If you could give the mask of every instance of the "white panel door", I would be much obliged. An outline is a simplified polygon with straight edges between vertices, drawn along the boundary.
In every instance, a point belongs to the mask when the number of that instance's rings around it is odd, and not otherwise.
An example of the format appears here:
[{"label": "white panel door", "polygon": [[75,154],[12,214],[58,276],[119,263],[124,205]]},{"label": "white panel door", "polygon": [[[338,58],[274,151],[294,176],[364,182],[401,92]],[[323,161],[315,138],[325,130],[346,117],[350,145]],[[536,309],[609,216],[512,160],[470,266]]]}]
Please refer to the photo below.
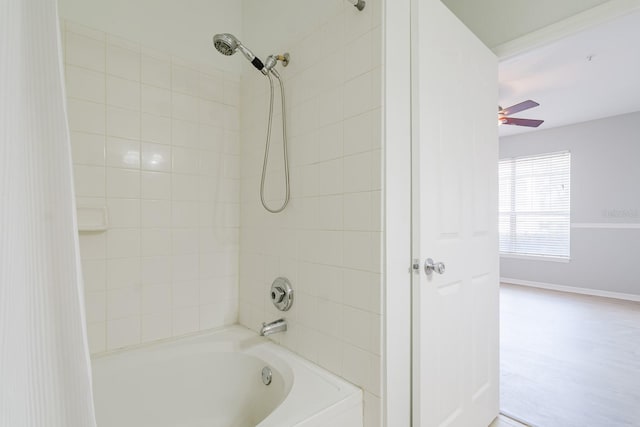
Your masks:
[{"label": "white panel door", "polygon": [[[487,427],[498,414],[499,367],[497,193],[498,140],[497,133],[497,58],[438,0],[421,0],[412,2],[412,64],[413,190],[413,256],[420,261],[420,270],[413,273],[413,427]],[[442,274],[424,274],[425,257],[444,264],[446,268]]]}]

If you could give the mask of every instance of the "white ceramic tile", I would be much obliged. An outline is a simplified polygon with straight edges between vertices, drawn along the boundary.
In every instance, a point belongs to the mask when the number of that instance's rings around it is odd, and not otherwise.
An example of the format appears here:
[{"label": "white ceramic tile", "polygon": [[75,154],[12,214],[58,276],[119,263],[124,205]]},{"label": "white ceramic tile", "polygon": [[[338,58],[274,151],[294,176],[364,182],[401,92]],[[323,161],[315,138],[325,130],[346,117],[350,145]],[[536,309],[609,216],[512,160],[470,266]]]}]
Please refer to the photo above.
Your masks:
[{"label": "white ceramic tile", "polygon": [[107,260],[107,288],[110,289],[138,286],[140,282],[140,259],[136,257],[132,257],[130,258],[119,258]]},{"label": "white ceramic tile", "polygon": [[79,243],[81,256],[83,260],[92,259],[97,260],[106,258],[106,235],[103,233],[79,233]]},{"label": "white ceramic tile", "polygon": [[141,139],[145,141],[169,145],[171,142],[171,119],[167,118],[143,113],[141,117]]},{"label": "white ceramic tile", "polygon": [[373,101],[372,90],[372,72],[368,72],[346,82],[344,88],[344,117],[346,118],[361,114],[372,108]]},{"label": "white ceramic tile", "polygon": [[69,99],[67,103],[69,118],[69,122],[70,130],[98,134],[104,134],[106,129],[105,114],[105,106],[104,104],[74,99]]},{"label": "white ceramic tile", "polygon": [[373,127],[374,125],[372,112],[368,112],[352,117],[344,121],[344,155],[346,156],[371,150],[373,145]]},{"label": "white ceramic tile", "polygon": [[370,427],[382,427],[382,415],[381,408],[380,397],[376,396],[371,393],[366,391],[364,394],[364,420],[365,426]]},{"label": "white ceramic tile", "polygon": [[111,229],[107,231],[107,257],[110,258],[137,257],[140,253],[140,230],[137,228],[132,228],[130,229]]},{"label": "white ceramic tile", "polygon": [[171,124],[171,141],[172,145],[179,146],[198,148],[200,139],[199,134],[199,127],[197,123],[188,122],[183,120],[173,120]]},{"label": "white ceramic tile", "polygon": [[150,285],[166,283],[171,275],[171,259],[167,256],[158,256],[154,257],[141,257],[141,283],[144,285]]},{"label": "white ceramic tile", "polygon": [[344,195],[344,205],[343,209],[344,227],[345,230],[356,230],[367,231],[373,229],[372,212],[372,192],[361,192],[359,193],[349,193]]},{"label": "white ceramic tile", "polygon": [[326,334],[320,334],[319,337],[320,340],[318,344],[318,362],[321,366],[338,375],[342,375],[342,362],[343,344],[341,340]]},{"label": "white ceramic tile", "polygon": [[348,80],[371,70],[372,66],[372,60],[373,50],[372,46],[373,42],[371,32],[367,32],[353,41],[346,44],[344,52],[345,57],[345,79]]},{"label": "white ceramic tile", "polygon": [[105,103],[105,74],[88,69],[69,65],[65,69],[66,81],[66,92],[68,97],[81,99],[98,103]]},{"label": "white ceramic tile", "polygon": [[137,141],[111,137],[108,137],[106,145],[106,162],[107,166],[119,168],[138,169],[140,166],[140,143]]},{"label": "white ceramic tile", "polygon": [[96,39],[96,40],[103,41],[107,38],[104,32],[70,21],[65,21],[65,27],[67,32],[73,33],[84,36]]},{"label": "white ceramic tile", "polygon": [[178,65],[174,64],[173,63],[171,76],[172,78],[172,90],[177,92],[194,96],[198,96],[199,86],[199,74],[196,70]]},{"label": "white ceramic tile", "polygon": [[108,43],[107,48],[107,54],[106,67],[107,73],[113,75],[135,81],[140,81],[141,59],[140,51],[136,51],[122,47],[117,43]]},{"label": "white ceramic tile", "polygon": [[199,307],[190,307],[176,310],[173,313],[173,335],[176,336],[196,332],[199,328]]},{"label": "white ceramic tile", "polygon": [[336,159],[321,163],[318,165],[319,175],[319,195],[325,195],[342,193],[343,189],[343,159]]},{"label": "white ceramic tile", "polygon": [[326,230],[343,230],[343,195],[332,195],[330,196],[324,196],[319,198],[318,207],[319,228]]},{"label": "white ceramic tile", "polygon": [[140,171],[132,169],[111,168],[107,168],[106,172],[107,180],[107,196],[110,198],[140,198]]},{"label": "white ceramic tile", "polygon": [[108,106],[107,108],[106,125],[107,135],[117,137],[129,139],[140,139],[141,118],[139,111],[125,109]]},{"label": "white ceramic tile", "polygon": [[189,227],[184,229],[176,229],[172,230],[172,252],[177,255],[196,254],[199,252],[199,229],[197,228],[190,229]]},{"label": "white ceramic tile", "polygon": [[199,209],[198,202],[184,201],[173,201],[172,206],[171,219],[173,227],[197,227],[199,222]]},{"label": "white ceramic tile", "polygon": [[373,188],[372,157],[371,152],[366,152],[360,154],[344,157],[344,192],[356,192],[369,191]]},{"label": "white ceramic tile", "polygon": [[142,228],[156,228],[171,227],[171,202],[168,200],[141,200],[141,224]]},{"label": "white ceramic tile", "polygon": [[132,51],[135,53],[140,53],[141,47],[139,43],[111,34],[107,33],[106,36],[107,46],[109,47],[111,46],[118,47]]},{"label": "white ceramic tile", "polygon": [[94,322],[104,322],[106,319],[106,291],[90,291],[85,294],[85,309],[87,322],[91,323]]},{"label": "white ceramic tile", "polygon": [[358,309],[371,311],[375,310],[373,292],[379,287],[373,282],[378,278],[372,273],[360,270],[343,269],[343,300],[344,304]]},{"label": "white ceramic tile", "polygon": [[111,320],[140,315],[141,302],[140,295],[140,288],[134,287],[129,287],[127,288],[111,289],[107,291],[107,314],[108,320]]},{"label": "white ceramic tile", "polygon": [[166,228],[142,229],[141,232],[141,256],[154,256],[167,255],[171,254],[171,239],[170,230]]},{"label": "white ceramic tile", "polygon": [[346,40],[353,40],[372,29],[373,23],[373,8],[368,5],[362,11],[358,11],[355,7],[347,7],[344,11],[344,36]]},{"label": "white ceramic tile", "polygon": [[225,108],[223,104],[218,102],[211,101],[205,100],[199,100],[199,121],[205,124],[222,129],[226,126],[225,119]]},{"label": "white ceramic tile", "polygon": [[373,262],[372,258],[374,251],[373,244],[372,233],[368,232],[352,231],[345,231],[343,236],[344,238],[344,254],[343,265],[348,268],[370,271],[374,270],[372,266]]},{"label": "white ceramic tile", "polygon": [[105,197],[105,168],[100,166],[96,166],[74,165],[74,184],[76,197]]},{"label": "white ceramic tile", "polygon": [[118,319],[107,322],[107,349],[111,350],[133,345],[140,343],[140,317],[132,317],[128,318]]},{"label": "white ceramic tile", "polygon": [[107,199],[107,203],[109,218],[109,224],[111,228],[138,228],[140,225],[140,199],[112,199]]},{"label": "white ceramic tile", "polygon": [[84,289],[87,291],[97,291],[106,289],[106,261],[103,259],[82,259],[82,268],[84,284]]},{"label": "white ceramic tile", "polygon": [[171,174],[160,172],[153,172],[143,171],[141,174],[141,197],[144,199],[162,199],[166,200],[171,198]]},{"label": "white ceramic tile", "polygon": [[164,88],[171,88],[171,65],[169,60],[160,59],[147,55],[142,55],[142,68],[141,72],[142,82],[146,84]]},{"label": "white ceramic tile", "polygon": [[142,342],[146,342],[164,339],[170,337],[171,337],[171,318],[170,314],[151,314],[142,316],[141,323],[141,338]]},{"label": "white ceramic tile", "polygon": [[[199,128],[199,148],[210,151],[214,151],[218,153],[227,152],[226,147],[228,138],[232,138],[227,133],[231,134],[233,131],[225,131],[224,129],[200,123]],[[235,140],[235,143],[239,145],[239,141]]]},{"label": "white ceramic tile", "polygon": [[240,143],[239,132],[231,130],[226,129],[224,132],[224,148],[223,152],[227,154],[238,155],[240,154]]},{"label": "white ceramic tile", "polygon": [[142,84],[142,112],[167,117],[171,115],[171,93],[169,90],[148,85]]},{"label": "white ceramic tile", "polygon": [[198,279],[199,260],[197,255],[176,255],[172,257],[172,276],[174,284],[179,282],[194,281]]},{"label": "white ceramic tile", "polygon": [[343,122],[337,122],[337,123],[326,125],[320,128],[318,132],[318,159],[320,162],[338,158],[343,156],[343,145],[344,141]]},{"label": "white ceramic tile", "polygon": [[359,347],[364,350],[371,351],[372,343],[372,333],[371,328],[373,325],[371,313],[348,306],[344,306],[343,309],[343,337],[346,342]]},{"label": "white ceramic tile", "polygon": [[141,90],[139,82],[128,80],[122,78],[109,75],[107,78],[106,94],[107,104],[116,107],[139,111],[140,109],[140,104]]},{"label": "white ceramic tile", "polygon": [[141,256],[150,256],[171,255],[171,234],[170,229],[160,228],[143,229],[140,231],[141,235]]},{"label": "white ceramic tile", "polygon": [[175,172],[185,174],[197,174],[199,171],[199,163],[203,153],[199,150],[181,147],[174,147],[172,154],[172,171]]},{"label": "white ceramic tile", "polygon": [[102,135],[85,133],[83,132],[71,132],[72,158],[74,164],[78,164],[96,166],[105,166],[105,137]]},{"label": "white ceramic tile", "polygon": [[193,281],[179,282],[174,282],[172,288],[172,295],[173,307],[176,309],[197,306],[199,299],[199,282],[196,280]]},{"label": "white ceramic tile", "polygon": [[345,100],[347,95],[341,87],[331,89],[321,94],[318,98],[318,126],[324,126],[338,122],[342,120],[344,115],[344,106],[346,102]]},{"label": "white ceramic tile", "polygon": [[172,176],[172,200],[195,201],[199,201],[199,179],[198,175],[174,174]]},{"label": "white ceramic tile", "polygon": [[324,265],[318,265],[316,283],[316,294],[319,298],[327,300],[334,303],[342,305],[343,303],[343,268],[339,267]]},{"label": "white ceramic tile", "polygon": [[[199,78],[199,92],[201,97],[216,102],[223,102],[225,99],[225,89],[226,83],[224,80],[223,76],[214,76],[200,73]],[[237,90],[237,94],[239,94],[239,87],[237,88],[233,88]]]},{"label": "white ceramic tile", "polygon": [[71,32],[66,33],[66,63],[90,69],[97,71],[104,72],[105,68],[105,42],[89,37]]},{"label": "white ceramic tile", "polygon": [[345,343],[343,350],[343,374],[346,379],[359,386],[364,388],[369,381],[369,376],[373,374],[372,354],[360,348],[349,343]]},{"label": "white ceramic tile", "polygon": [[171,108],[172,117],[176,119],[194,122],[198,122],[199,112],[199,100],[195,97],[174,92],[171,101]]},{"label": "white ceramic tile", "polygon": [[171,285],[168,283],[158,283],[160,284],[144,285],[142,287],[142,313],[145,314],[171,313]]},{"label": "white ceramic tile", "polygon": [[106,350],[106,322],[98,322],[96,323],[87,323],[87,334],[89,345],[89,349],[92,354],[103,352]]},{"label": "white ceramic tile", "polygon": [[143,142],[141,146],[142,148],[141,167],[143,170],[154,171],[160,171],[169,172],[171,169],[171,147],[168,145]]}]

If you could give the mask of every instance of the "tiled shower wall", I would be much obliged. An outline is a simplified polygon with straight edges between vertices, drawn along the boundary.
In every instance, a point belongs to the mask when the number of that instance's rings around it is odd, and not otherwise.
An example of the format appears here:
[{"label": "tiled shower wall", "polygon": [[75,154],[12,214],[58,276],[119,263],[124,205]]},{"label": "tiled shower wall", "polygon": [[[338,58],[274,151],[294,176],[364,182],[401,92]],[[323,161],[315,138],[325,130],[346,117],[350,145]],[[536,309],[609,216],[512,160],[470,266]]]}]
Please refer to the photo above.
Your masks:
[{"label": "tiled shower wall", "polygon": [[[240,323],[255,330],[262,323],[285,317],[290,328],[286,333],[273,335],[272,339],[363,388],[365,392],[365,425],[369,427],[380,426],[381,366],[381,120],[381,54],[380,3],[370,0],[362,13],[343,1],[330,0],[307,5],[319,10],[296,13],[294,3],[274,0],[267,7],[258,2],[245,2],[245,43],[265,53],[291,52],[291,64],[286,68],[278,67],[286,85],[291,176],[291,202],[282,214],[270,214],[261,207],[259,196],[260,177],[264,148],[268,102],[268,82],[259,73],[247,68],[242,81],[242,156],[241,259],[244,267],[240,270]],[[283,193],[280,114],[274,118],[274,135],[266,193],[270,206],[280,206]],[[294,305],[288,313],[278,312],[270,302],[268,289],[277,276],[285,276],[291,281],[295,291]],[[288,29],[271,24],[294,14],[299,31],[293,31],[286,37],[279,33]]]},{"label": "tiled shower wall", "polygon": [[108,209],[109,225],[107,231],[80,232],[81,256],[84,270],[89,341],[93,353],[160,339],[237,322],[240,181],[239,168],[239,77],[203,66],[193,65],[179,58],[70,22],[62,22],[65,51],[65,66],[77,205]]}]

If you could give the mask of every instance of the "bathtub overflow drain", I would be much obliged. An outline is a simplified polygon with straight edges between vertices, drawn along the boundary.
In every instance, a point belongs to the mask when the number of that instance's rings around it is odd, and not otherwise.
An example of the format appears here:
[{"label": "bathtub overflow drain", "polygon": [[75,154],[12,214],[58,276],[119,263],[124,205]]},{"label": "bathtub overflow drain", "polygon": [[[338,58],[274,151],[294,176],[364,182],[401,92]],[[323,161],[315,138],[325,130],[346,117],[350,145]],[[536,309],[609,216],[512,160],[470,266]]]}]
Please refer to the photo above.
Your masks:
[{"label": "bathtub overflow drain", "polygon": [[272,372],[270,368],[268,367],[264,367],[262,370],[262,380],[265,385],[270,385],[272,381]]}]

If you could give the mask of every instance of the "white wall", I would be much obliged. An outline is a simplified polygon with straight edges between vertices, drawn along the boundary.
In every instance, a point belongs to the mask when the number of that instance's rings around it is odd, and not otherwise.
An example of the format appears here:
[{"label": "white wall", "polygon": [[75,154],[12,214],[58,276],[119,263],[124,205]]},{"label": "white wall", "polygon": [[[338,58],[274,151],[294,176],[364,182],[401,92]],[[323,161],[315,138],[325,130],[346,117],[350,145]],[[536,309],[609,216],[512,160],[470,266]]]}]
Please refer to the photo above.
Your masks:
[{"label": "white wall", "polygon": [[[369,0],[364,11],[360,12],[343,0],[293,2],[282,0],[269,1],[247,0],[244,5],[244,42],[259,55],[287,51],[292,54],[289,68],[279,68],[284,78],[287,91],[292,198],[285,212],[275,215],[264,211],[258,199],[266,127],[268,82],[246,64],[242,84],[242,182],[240,298],[240,323],[253,329],[282,316],[289,322],[289,331],[271,337],[306,358],[365,389],[365,422],[368,427],[380,425],[381,367],[381,119],[381,19],[379,1]],[[288,276],[296,292],[293,308],[287,313],[278,312],[269,301],[269,287],[277,276]],[[271,155],[270,177],[267,184],[267,198],[275,206],[282,198],[281,138],[277,132]],[[281,119],[277,115],[274,122],[277,129]]]},{"label": "white wall", "polygon": [[237,271],[239,228],[239,77],[210,67],[198,66],[182,58],[67,21],[62,27],[65,44],[65,65],[77,204],[108,208],[110,225],[106,232],[80,232],[80,241],[85,283],[89,342],[94,353],[234,323],[237,319]]},{"label": "white wall", "polygon": [[506,2],[499,0],[487,0],[483,1],[471,0],[442,0],[488,47],[492,48],[552,24],[609,1],[610,0],[565,0],[561,2],[553,0],[539,0],[534,2],[524,1],[514,1]]},{"label": "white wall", "polygon": [[196,65],[206,64],[213,65],[218,69],[239,72],[238,63],[228,60],[216,52],[212,45],[212,36],[217,33],[230,32],[241,38],[241,2],[236,0],[190,0],[186,1],[160,0],[58,0],[59,14],[61,18],[80,23],[113,35],[135,41],[145,46],[186,59]]},{"label": "white wall", "polygon": [[640,250],[640,169],[637,164],[640,157],[640,141],[638,135],[639,112],[559,128],[500,138],[500,158],[567,150],[571,150],[571,261],[567,263],[516,259],[501,257],[501,277],[624,294],[640,295],[640,264],[636,261]]}]

